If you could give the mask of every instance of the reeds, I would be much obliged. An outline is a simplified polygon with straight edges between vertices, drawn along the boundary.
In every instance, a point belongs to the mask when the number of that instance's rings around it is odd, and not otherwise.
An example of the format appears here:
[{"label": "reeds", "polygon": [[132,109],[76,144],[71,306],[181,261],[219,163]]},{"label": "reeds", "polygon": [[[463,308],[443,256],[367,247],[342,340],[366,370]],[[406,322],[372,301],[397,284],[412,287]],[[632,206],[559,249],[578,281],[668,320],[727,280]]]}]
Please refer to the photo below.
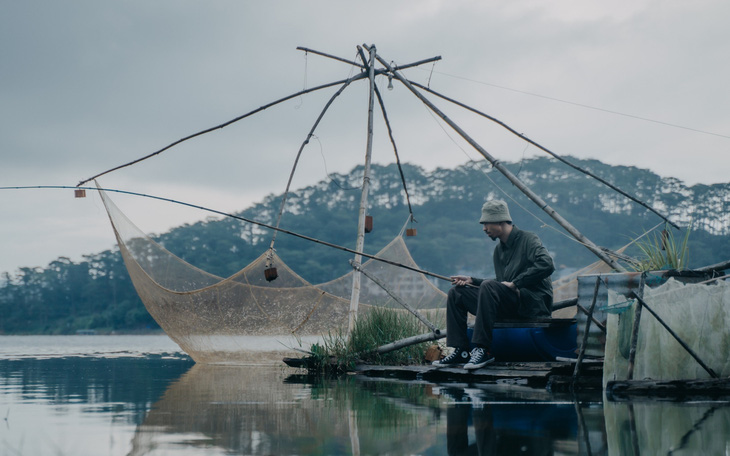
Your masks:
[{"label": "reeds", "polygon": [[375,352],[378,347],[399,340],[421,334],[429,330],[410,314],[399,310],[380,307],[375,307],[357,319],[352,332],[349,337],[341,331],[328,334],[324,339],[322,344],[313,344],[309,350],[312,352],[310,370],[333,372],[345,372],[354,370],[355,365],[361,363],[388,365],[402,365],[419,364],[423,362],[424,354],[428,343],[415,344],[389,353],[379,354]]}]

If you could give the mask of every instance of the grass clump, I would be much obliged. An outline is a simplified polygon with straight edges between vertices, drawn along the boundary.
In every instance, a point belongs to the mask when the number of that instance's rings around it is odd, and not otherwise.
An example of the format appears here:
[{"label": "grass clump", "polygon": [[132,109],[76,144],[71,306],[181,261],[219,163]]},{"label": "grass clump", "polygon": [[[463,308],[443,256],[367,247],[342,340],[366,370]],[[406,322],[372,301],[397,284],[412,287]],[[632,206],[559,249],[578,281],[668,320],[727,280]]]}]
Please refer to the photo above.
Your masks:
[{"label": "grass clump", "polygon": [[432,342],[426,342],[405,347],[388,353],[380,354],[374,352],[378,347],[399,340],[425,333],[429,330],[412,315],[400,310],[378,307],[374,307],[369,311],[358,318],[349,337],[342,331],[326,336],[322,344],[315,344],[311,346],[310,370],[337,372],[345,372],[353,370],[356,364],[364,363],[386,365],[405,365],[422,363],[425,351]]},{"label": "grass clump", "polygon": [[684,235],[680,242],[675,238],[673,233],[668,226],[659,234],[655,234],[646,241],[639,242],[637,245],[641,252],[641,255],[633,266],[634,270],[642,272],[645,271],[673,269],[678,270],[686,269],[689,261],[689,253],[688,242],[691,229],[691,224],[685,231]]}]

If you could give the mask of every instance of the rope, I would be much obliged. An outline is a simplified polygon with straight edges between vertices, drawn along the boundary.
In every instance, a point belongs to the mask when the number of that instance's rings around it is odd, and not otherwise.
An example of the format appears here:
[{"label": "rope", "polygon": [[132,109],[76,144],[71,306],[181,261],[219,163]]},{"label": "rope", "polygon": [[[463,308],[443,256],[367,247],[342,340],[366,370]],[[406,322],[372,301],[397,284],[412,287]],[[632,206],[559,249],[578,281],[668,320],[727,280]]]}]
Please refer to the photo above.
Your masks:
[{"label": "rope", "polygon": [[705,281],[697,283],[699,284],[705,284],[710,283],[716,281],[723,280],[730,277],[730,275],[725,275],[723,276],[718,277]]},{"label": "rope", "polygon": [[322,298],[325,296],[326,292],[322,291],[321,292],[319,297],[317,300],[314,305],[311,309],[309,313],[297,327],[292,330],[291,331],[292,334],[296,333],[304,324],[306,324],[309,319],[317,308],[321,302]]},{"label": "rope", "polygon": [[388,132],[395,156],[403,187],[405,194],[411,221],[415,221],[405,178],[394,137],[381,94],[376,85],[375,91]]},{"label": "rope", "polygon": [[[730,136],[671,123],[630,114],[597,107],[585,104],[547,96],[490,83],[467,78],[437,71],[436,73],[453,78],[475,83],[489,86],[505,90],[567,104],[584,108],[635,119],[659,124],[672,127],[723,138],[730,139]],[[423,69],[419,68],[422,71],[428,71]]]},{"label": "rope", "polygon": [[[326,112],[337,97],[348,87],[350,83],[356,79],[361,79],[360,75],[353,77],[346,80],[334,95],[332,95],[316,120],[306,138],[300,146],[291,171],[282,200],[277,218],[276,227],[280,225],[281,220],[292,181],[299,161],[303,151],[311,138]],[[275,230],[270,245],[270,249],[273,251],[277,233]]]},{"label": "rope", "polygon": [[378,279],[362,268],[362,265],[351,260],[350,263],[354,270],[358,271],[364,275],[378,286],[390,296],[394,300],[412,314],[436,334],[440,330],[431,322],[410,305],[403,301]]}]

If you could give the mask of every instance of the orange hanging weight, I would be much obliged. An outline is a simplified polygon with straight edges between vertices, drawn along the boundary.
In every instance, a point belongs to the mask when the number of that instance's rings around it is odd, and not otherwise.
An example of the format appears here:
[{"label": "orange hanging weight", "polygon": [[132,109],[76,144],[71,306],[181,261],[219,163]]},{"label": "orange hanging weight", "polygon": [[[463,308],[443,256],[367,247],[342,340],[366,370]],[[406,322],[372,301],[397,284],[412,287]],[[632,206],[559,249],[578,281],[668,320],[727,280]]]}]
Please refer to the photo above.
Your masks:
[{"label": "orange hanging weight", "polygon": [[364,231],[365,233],[369,233],[372,231],[373,227],[373,217],[368,215],[365,218],[365,224]]},{"label": "orange hanging weight", "polygon": [[274,280],[278,277],[277,269],[275,267],[271,267],[266,269],[265,269],[264,273],[265,275],[265,279],[269,282],[273,281]]}]

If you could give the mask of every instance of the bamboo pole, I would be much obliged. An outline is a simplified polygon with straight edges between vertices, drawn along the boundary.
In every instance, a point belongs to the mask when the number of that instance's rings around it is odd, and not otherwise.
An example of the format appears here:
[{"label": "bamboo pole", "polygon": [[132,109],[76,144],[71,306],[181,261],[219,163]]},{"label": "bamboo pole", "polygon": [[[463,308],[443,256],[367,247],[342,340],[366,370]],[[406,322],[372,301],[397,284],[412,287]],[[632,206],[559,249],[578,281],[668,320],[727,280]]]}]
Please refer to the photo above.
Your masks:
[{"label": "bamboo pole", "polygon": [[381,346],[374,350],[377,354],[382,354],[397,350],[409,346],[424,342],[440,339],[446,337],[446,330],[442,330],[438,332],[427,333],[403,339],[387,344]]},{"label": "bamboo pole", "polygon": [[[365,220],[367,207],[367,202],[370,180],[370,170],[372,150],[374,102],[375,79],[374,64],[376,52],[375,45],[369,49],[370,55],[370,59],[368,64],[368,70],[370,86],[368,110],[367,141],[363,180],[358,220],[358,229],[356,245],[356,250],[361,253],[364,249]],[[359,270],[356,269],[353,274],[353,281],[351,299],[348,320],[348,334],[351,333],[354,327],[359,305],[360,286],[361,279]],[[361,261],[361,255],[357,254],[354,258],[354,264],[359,265]]]},{"label": "bamboo pole", "polygon": [[421,65],[427,63],[429,63],[441,60],[442,56],[436,56],[431,58],[425,59],[415,62],[409,64],[401,65],[396,65],[395,70],[399,71],[405,69]]},{"label": "bamboo pole", "polygon": [[573,391],[573,400],[576,413],[577,417],[578,417],[579,431],[580,434],[583,438],[584,445],[586,446],[587,456],[592,456],[592,451],[589,433],[586,424],[584,415],[582,412],[579,399]]},{"label": "bamboo pole", "polygon": [[571,167],[580,172],[589,176],[622,195],[649,210],[677,229],[681,228],[664,215],[632,195],[629,194],[607,181],[585,169],[576,165],[529,138],[523,134],[518,132],[505,123],[489,115],[451,98],[445,96],[431,89],[416,82],[408,81],[414,85],[458,106],[466,109],[488,119],[496,123],[515,135],[547,153],[563,163]]},{"label": "bamboo pole", "polygon": [[575,238],[589,249],[600,259],[617,271],[623,272],[624,268],[611,258],[600,248],[582,234],[543,200],[540,196],[535,193],[480,145],[422,94],[416,90],[412,84],[381,57],[376,54],[378,61],[428,107],[473,147],[498,170],[541,209],[551,217]]},{"label": "bamboo pole", "polygon": [[728,260],[723,262],[712,265],[699,268],[698,268],[694,270],[704,272],[723,271],[727,269],[730,269],[730,260]]},{"label": "bamboo pole", "polygon": [[112,172],[135,164],[153,157],[181,143],[202,135],[221,129],[275,105],[308,93],[345,83],[349,83],[357,80],[366,78],[368,74],[360,74],[350,78],[329,83],[300,91],[267,104],[235,118],[213,127],[208,128],[180,139],[154,152],[140,158],[97,174],[87,179],[81,181],[76,185],[79,187],[95,179]]},{"label": "bamboo pole", "polygon": [[578,305],[578,299],[577,297],[575,298],[570,298],[562,301],[554,302],[551,309],[553,311],[559,310],[565,308],[574,306]]},{"label": "bamboo pole", "polygon": [[[642,305],[637,304],[635,312],[630,342],[630,347],[628,365],[627,380],[632,380],[633,376],[638,339],[642,309]],[[645,284],[646,272],[642,272],[639,287],[639,293],[642,297],[643,295]]]},{"label": "bamboo pole", "polygon": [[605,334],[607,330],[606,329],[605,325],[604,325],[589,312],[589,310],[579,304],[576,304],[577,308],[591,319],[594,324]]},{"label": "bamboo pole", "polygon": [[[337,56],[308,48],[300,46],[296,48],[296,49],[339,61],[358,67],[364,70],[368,69],[366,63],[362,64],[355,61],[348,60]],[[441,60],[442,56],[438,56],[429,58],[403,65],[399,65],[395,67],[396,70],[400,70],[409,68]],[[382,73],[385,71],[376,69],[376,74]],[[362,61],[366,62],[366,60]]]},{"label": "bamboo pole", "polygon": [[633,401],[628,404],[629,420],[629,432],[630,438],[632,445],[632,450],[631,454],[639,456],[641,453],[639,443],[639,438],[636,423],[635,413]]},{"label": "bamboo pole", "polygon": [[585,329],[582,343],[579,351],[579,355],[574,369],[573,378],[573,383],[577,380],[579,373],[581,364],[584,356],[587,343],[588,342],[589,332],[597,299],[599,289],[601,281],[599,275],[596,279],[592,301],[590,308],[587,314]]},{"label": "bamboo pole", "polygon": [[366,62],[362,64],[355,61],[348,60],[343,58],[326,53],[308,48],[299,46],[295,49],[310,53],[311,53],[332,59],[337,60],[362,69],[366,69]]}]

